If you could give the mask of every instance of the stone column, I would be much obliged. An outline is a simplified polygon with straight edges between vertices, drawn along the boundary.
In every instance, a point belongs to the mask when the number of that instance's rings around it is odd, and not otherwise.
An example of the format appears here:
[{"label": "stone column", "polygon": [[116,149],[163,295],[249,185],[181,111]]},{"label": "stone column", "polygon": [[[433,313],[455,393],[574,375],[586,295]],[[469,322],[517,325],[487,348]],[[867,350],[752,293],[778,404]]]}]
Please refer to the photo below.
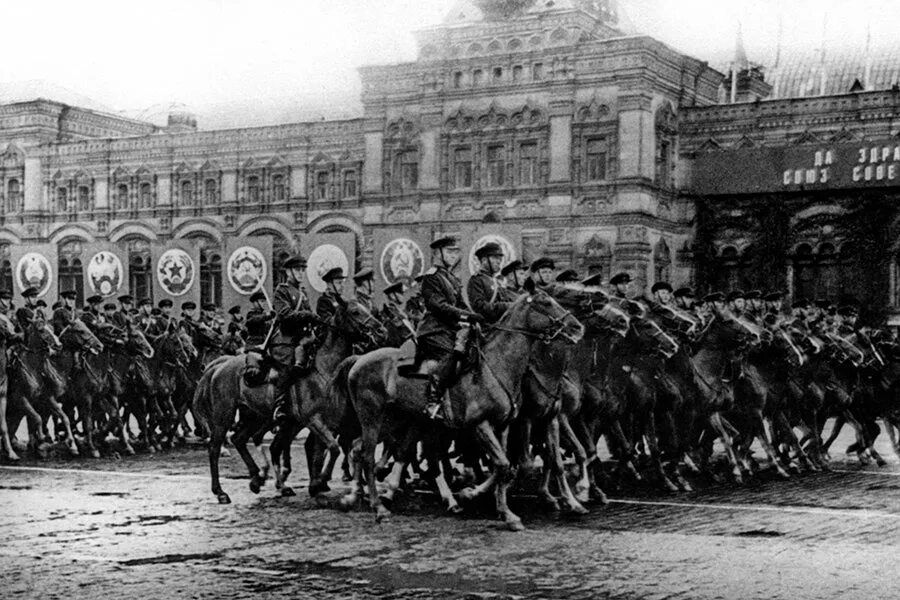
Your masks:
[{"label": "stone column", "polygon": [[437,189],[440,184],[440,154],[439,139],[442,122],[442,113],[438,111],[422,116],[422,130],[419,136],[419,162],[420,166],[419,181],[419,189]]},{"label": "stone column", "polygon": [[157,177],[156,185],[157,201],[157,206],[163,207],[172,205],[172,187],[171,176],[168,174],[162,174]]},{"label": "stone column", "polygon": [[94,191],[95,209],[107,209],[109,206],[109,188],[107,179],[97,179],[95,182]]},{"label": "stone column", "polygon": [[628,272],[635,281],[633,285],[633,295],[641,295],[646,291],[647,283],[650,279],[649,273],[652,251],[647,228],[639,225],[627,225],[617,227],[617,239],[615,244],[613,265],[611,271],[613,275],[622,271]]},{"label": "stone column", "polygon": [[619,98],[618,129],[618,147],[619,151],[618,164],[620,178],[635,178],[642,177],[652,180],[654,176],[655,164],[655,141],[654,120],[652,110],[652,95],[645,93],[630,94]]},{"label": "stone column", "polygon": [[31,212],[45,210],[48,208],[44,198],[44,190],[40,158],[26,158],[24,166],[24,212]]},{"label": "stone column", "polygon": [[221,200],[222,204],[233,204],[237,202],[237,175],[236,171],[230,170],[228,171],[223,171],[221,179]]},{"label": "stone column", "polygon": [[380,194],[383,188],[383,135],[385,124],[383,112],[376,115],[367,116],[364,127],[365,153],[364,171],[362,178],[362,187],[363,193]]},{"label": "stone column", "polygon": [[551,100],[550,105],[550,174],[549,179],[550,183],[570,181],[571,169],[571,129],[573,106],[572,98]]}]

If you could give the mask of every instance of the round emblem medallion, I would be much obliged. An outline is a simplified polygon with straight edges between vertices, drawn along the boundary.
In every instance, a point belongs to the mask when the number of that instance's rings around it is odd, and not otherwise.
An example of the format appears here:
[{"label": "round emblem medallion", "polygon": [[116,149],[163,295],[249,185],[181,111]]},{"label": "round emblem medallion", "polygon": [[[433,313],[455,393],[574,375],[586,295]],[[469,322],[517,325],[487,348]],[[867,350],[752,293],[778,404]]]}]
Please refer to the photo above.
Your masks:
[{"label": "round emblem medallion", "polygon": [[42,296],[46,294],[50,287],[52,280],[52,268],[50,263],[46,257],[39,253],[35,252],[29,252],[22,256],[18,261],[15,272],[20,291],[30,287],[34,287],[38,289],[38,296]]},{"label": "round emblem medallion", "polygon": [[415,241],[405,238],[398,238],[389,242],[383,250],[380,260],[381,275],[388,285],[401,281],[408,282],[424,272],[424,256],[420,247]]},{"label": "round emblem medallion", "polygon": [[116,254],[108,251],[100,251],[91,258],[87,266],[87,272],[89,284],[94,293],[106,297],[111,296],[117,293],[122,285],[124,269],[120,260]]},{"label": "round emblem medallion", "polygon": [[267,274],[266,262],[261,252],[252,246],[244,246],[235,250],[228,259],[227,267],[228,279],[231,285],[238,293],[246,295],[254,293],[264,284]]},{"label": "round emblem medallion", "polygon": [[337,246],[330,244],[323,244],[314,249],[308,258],[306,272],[311,286],[318,292],[324,292],[326,285],[321,277],[330,269],[338,267],[342,268],[345,275],[349,275],[349,262],[347,257],[343,251]]},{"label": "round emblem medallion", "polygon": [[157,278],[161,286],[166,293],[173,296],[180,296],[184,294],[190,289],[194,279],[195,268],[191,257],[183,250],[177,248],[168,250],[162,254],[157,265]]},{"label": "round emblem medallion", "polygon": [[501,266],[504,266],[516,258],[516,251],[514,246],[508,239],[503,236],[495,234],[488,234],[477,240],[470,250],[469,259],[469,270],[472,275],[476,274],[480,269],[480,265],[475,256],[475,252],[489,242],[493,242],[499,244],[502,249],[504,254]]}]

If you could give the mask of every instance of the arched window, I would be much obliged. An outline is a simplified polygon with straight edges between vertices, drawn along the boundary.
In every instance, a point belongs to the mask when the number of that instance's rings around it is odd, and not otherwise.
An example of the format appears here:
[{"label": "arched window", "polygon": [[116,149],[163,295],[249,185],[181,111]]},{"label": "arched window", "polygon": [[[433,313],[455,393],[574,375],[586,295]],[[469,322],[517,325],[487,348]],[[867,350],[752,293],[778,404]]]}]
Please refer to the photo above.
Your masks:
[{"label": "arched window", "polygon": [[247,177],[247,200],[252,204],[260,203],[260,184],[259,177],[254,175]]},{"label": "arched window", "polygon": [[316,173],[315,192],[315,200],[326,200],[328,197],[329,173],[326,171],[320,171]]},{"label": "arched window", "polygon": [[214,179],[206,179],[204,186],[204,203],[208,206],[214,206],[218,201],[218,182]]},{"label": "arched window", "polygon": [[7,197],[6,210],[9,212],[17,212],[23,209],[22,200],[21,185],[18,179],[10,179],[7,183]]},{"label": "arched window", "polygon": [[153,291],[152,282],[153,272],[151,264],[150,242],[143,237],[133,236],[125,239],[125,244],[128,252],[129,274],[129,291],[136,299],[147,298],[153,299]]},{"label": "arched window", "polygon": [[657,110],[655,121],[656,145],[656,183],[661,186],[666,187],[672,186],[674,182],[675,146],[675,137],[677,133],[676,116],[670,104],[666,102]]},{"label": "arched window", "polygon": [[654,260],[654,273],[656,282],[670,282],[671,274],[671,253],[665,239],[660,239],[655,248],[653,256]]},{"label": "arched window", "polygon": [[183,180],[180,185],[180,194],[181,204],[184,206],[194,206],[193,182],[189,180]]},{"label": "arched window", "polygon": [[119,184],[116,189],[115,205],[117,209],[122,210],[126,210],[129,205],[129,190],[127,184]]},{"label": "arched window", "polygon": [[200,257],[200,288],[201,304],[212,303],[217,306],[221,306],[222,298],[222,262],[221,257],[217,252],[213,252],[206,250],[202,250]]},{"label": "arched window", "polygon": [[393,176],[396,187],[401,190],[413,190],[417,188],[418,184],[418,152],[414,148],[397,153],[394,164],[394,172]]},{"label": "arched window", "polygon": [[148,182],[144,182],[140,184],[140,208],[152,208],[153,204],[153,197],[152,184]]},{"label": "arched window", "polygon": [[286,198],[285,177],[281,174],[272,176],[272,186],[273,200],[276,202],[284,202]]},{"label": "arched window", "polygon": [[10,244],[2,244],[0,247],[0,289],[12,292],[13,290],[13,276],[11,264],[10,249]]},{"label": "arched window", "polygon": [[356,171],[352,169],[344,171],[343,178],[342,198],[353,198],[357,196],[357,178]]},{"label": "arched window", "polygon": [[57,202],[57,212],[66,212],[68,205],[68,192],[67,188],[63,187],[58,187],[56,196]]},{"label": "arched window", "polygon": [[82,243],[78,240],[71,240],[60,245],[58,249],[58,293],[73,290],[77,293],[76,300],[78,305],[83,304],[84,294],[84,284],[83,267],[81,258],[82,252]]},{"label": "arched window", "polygon": [[88,186],[82,185],[77,188],[78,200],[78,211],[90,211],[92,207],[91,205],[90,190]]}]

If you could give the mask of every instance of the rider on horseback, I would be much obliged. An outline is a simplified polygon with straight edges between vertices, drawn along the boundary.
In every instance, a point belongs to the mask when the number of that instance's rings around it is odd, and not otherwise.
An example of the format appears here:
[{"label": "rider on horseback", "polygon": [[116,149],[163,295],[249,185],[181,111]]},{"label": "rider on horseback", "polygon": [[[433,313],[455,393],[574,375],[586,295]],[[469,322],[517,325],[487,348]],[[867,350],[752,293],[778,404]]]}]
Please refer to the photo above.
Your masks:
[{"label": "rider on horseback", "polygon": [[33,286],[25,289],[22,293],[24,300],[24,305],[16,310],[15,316],[19,326],[22,331],[27,331],[35,317],[37,309],[36,300],[39,290]]},{"label": "rider on horseback", "polygon": [[460,263],[461,253],[456,237],[446,236],[433,241],[430,247],[433,252],[433,266],[424,275],[421,285],[425,313],[417,332],[417,350],[416,365],[426,360],[437,361],[437,367],[430,375],[426,395],[426,414],[433,419],[438,416],[444,392],[455,372],[457,358],[464,354],[466,339],[469,330],[468,323],[483,321],[481,315],[468,311],[462,295],[461,283],[452,272]]},{"label": "rider on horseback", "polygon": [[540,257],[531,264],[530,271],[530,279],[533,285],[538,288],[545,288],[553,283],[553,273],[555,269],[555,264],[552,258],[546,257]]},{"label": "rider on horseback", "polygon": [[520,294],[524,292],[523,285],[528,273],[528,266],[520,260],[513,260],[501,269],[500,274],[504,279],[504,285],[502,285],[499,294],[500,300],[504,302],[513,302]]},{"label": "rider on horseback", "polygon": [[54,333],[58,335],[67,327],[73,323],[75,318],[75,311],[74,304],[77,294],[75,290],[65,290],[60,295],[63,301],[63,305],[54,310],[52,317],[52,324],[54,329]]},{"label": "rider on horseback", "polygon": [[489,242],[477,250],[475,254],[481,265],[480,271],[469,279],[467,286],[467,293],[469,305],[473,311],[481,315],[487,323],[496,323],[509,307],[512,302],[501,298],[501,287],[496,278],[503,259],[503,251],[500,245],[493,242]]},{"label": "rider on horseback", "polygon": [[274,310],[266,311],[263,305],[267,295],[262,291],[257,291],[250,296],[250,300],[253,305],[248,311],[246,316],[245,327],[247,336],[246,341],[247,348],[261,346],[265,341],[270,327],[270,323],[276,316]]},{"label": "rider on horseback", "polygon": [[393,324],[399,329],[403,331],[402,337],[405,340],[415,336],[415,327],[412,322],[407,313],[402,298],[404,291],[404,286],[401,280],[384,288],[383,292],[385,293],[386,301],[380,313],[380,319],[387,324]]},{"label": "rider on horseback", "polygon": [[373,299],[374,271],[370,268],[365,268],[353,275],[353,279],[355,287],[355,300],[364,306],[371,314],[376,314],[377,312],[374,306]]},{"label": "rider on horseback", "polygon": [[287,419],[292,418],[292,404],[289,400],[289,393],[294,383],[309,371],[310,363],[307,346],[315,339],[311,325],[320,321],[311,310],[308,298],[301,285],[307,261],[298,254],[287,259],[283,265],[287,272],[287,280],[277,286],[273,295],[273,309],[277,317],[276,323],[279,329],[279,340],[270,340],[269,347],[265,349],[278,367],[278,375],[275,381],[274,398],[274,420],[276,425],[282,425]]},{"label": "rider on horseback", "polygon": [[330,321],[341,306],[345,306],[346,302],[342,296],[343,288],[346,278],[342,268],[336,267],[329,270],[322,275],[322,281],[326,284],[326,288],[324,292],[319,298],[316,305],[316,314],[325,321]]}]

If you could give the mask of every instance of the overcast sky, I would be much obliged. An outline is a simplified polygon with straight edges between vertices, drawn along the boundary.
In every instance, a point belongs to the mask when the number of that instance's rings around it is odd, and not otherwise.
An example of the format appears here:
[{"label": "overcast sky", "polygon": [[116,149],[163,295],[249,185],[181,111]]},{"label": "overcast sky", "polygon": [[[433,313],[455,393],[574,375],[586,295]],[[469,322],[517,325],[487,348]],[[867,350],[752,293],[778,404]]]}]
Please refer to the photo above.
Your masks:
[{"label": "overcast sky", "polygon": [[[3,59],[0,65],[0,82],[41,79],[63,86],[115,109],[133,109],[177,101],[190,107],[259,99],[353,96],[358,90],[357,66],[415,59],[414,30],[439,23],[457,0],[82,0],[43,0],[4,2]],[[773,53],[781,16],[783,45],[817,49],[825,36],[827,47],[866,45],[867,25],[871,24],[873,45],[888,44],[900,29],[900,11],[895,0],[620,0],[635,27],[697,57],[714,63],[733,53],[737,24],[740,20],[750,60]]]}]

